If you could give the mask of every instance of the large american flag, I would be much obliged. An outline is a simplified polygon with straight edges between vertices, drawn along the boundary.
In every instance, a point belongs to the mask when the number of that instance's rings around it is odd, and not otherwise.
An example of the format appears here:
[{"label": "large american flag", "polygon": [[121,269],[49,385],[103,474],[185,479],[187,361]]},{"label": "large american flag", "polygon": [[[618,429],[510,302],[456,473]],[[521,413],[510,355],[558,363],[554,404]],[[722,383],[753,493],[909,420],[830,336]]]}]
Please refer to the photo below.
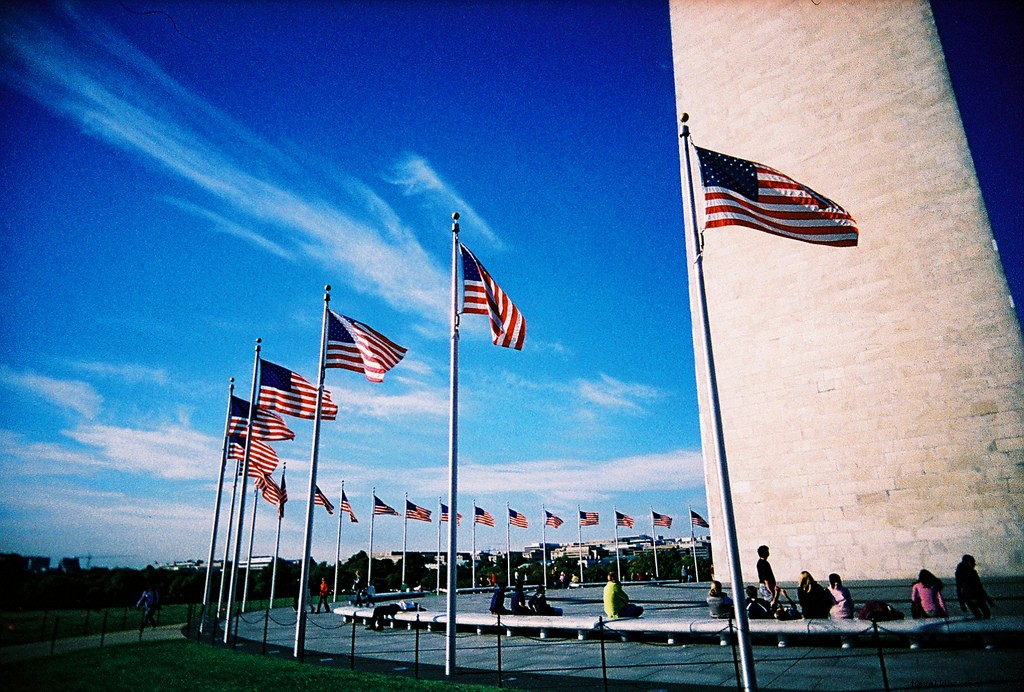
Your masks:
[{"label": "large american flag", "polygon": [[497,284],[469,249],[460,243],[463,263],[464,291],[464,299],[463,312],[469,314],[482,314],[490,316],[492,340],[495,345],[522,350],[526,334],[526,320],[509,297]]},{"label": "large american flag", "polygon": [[342,491],[341,496],[341,503],[340,507],[341,511],[347,513],[350,518],[350,523],[358,523],[358,522],[351,505],[343,489]]},{"label": "large american flag", "polygon": [[672,517],[655,512],[652,511],[653,525],[667,528],[671,528],[672,522]]},{"label": "large american flag", "polygon": [[[260,388],[258,404],[262,408],[272,409],[288,415],[308,419],[314,419],[316,410],[317,388],[297,373],[261,358],[260,377]],[[331,401],[329,390],[324,388],[321,415],[322,420],[335,420],[339,408]]]},{"label": "large american flag", "polygon": [[495,527],[494,517],[488,512],[480,507],[474,507],[474,523],[488,525],[486,526]]},{"label": "large american flag", "polygon": [[510,525],[525,529],[528,528],[528,519],[522,514],[512,509],[508,509],[509,516],[508,520]]},{"label": "large american flag", "polygon": [[545,510],[545,524],[552,527],[557,529],[564,523],[562,519],[548,511]]},{"label": "large american flag", "polygon": [[691,516],[691,522],[693,526],[705,528],[710,528],[708,522],[702,516],[691,510],[690,512]]},{"label": "large american flag", "polygon": [[579,511],[579,522],[580,526],[595,526],[599,524],[599,515],[595,512],[589,512]]},{"label": "large american flag", "polygon": [[[441,511],[440,518],[441,523],[447,523],[449,520],[449,511],[448,506],[441,502],[440,507]],[[462,514],[458,512],[457,517],[457,525],[461,525]]]},{"label": "large american flag", "polygon": [[328,340],[325,366],[331,368],[342,368],[357,372],[363,373],[370,382],[382,382],[385,374],[401,360],[407,351],[367,325],[329,310],[328,319]]},{"label": "large american flag", "polygon": [[805,242],[834,246],[857,246],[858,230],[852,216],[836,203],[776,170],[764,165],[696,147],[705,195],[705,228],[738,225]]},{"label": "large american flag", "polygon": [[255,479],[255,485],[260,491],[265,500],[280,509],[282,497],[282,491],[268,474],[262,474]]},{"label": "large american flag", "polygon": [[[253,428],[254,438],[269,441],[276,441],[289,440],[295,438],[295,433],[288,428],[283,418],[273,412],[257,407]],[[245,436],[247,432],[250,403],[232,395],[231,400],[231,412],[229,420],[229,435]]]},{"label": "large american flag", "polygon": [[[257,439],[253,438],[250,448],[248,476],[255,478],[259,478],[261,474],[271,474],[277,468],[279,460],[275,450],[267,444]],[[229,439],[229,458],[238,461],[244,461],[245,438],[232,436]]]},{"label": "large american flag", "polygon": [[401,516],[398,511],[386,504],[374,495],[373,499],[374,502],[373,515],[388,515]]},{"label": "large american flag", "polygon": [[319,505],[325,508],[329,515],[333,515],[334,506],[318,486],[315,486],[314,497],[314,505]]},{"label": "large american flag", "polygon": [[431,512],[425,508],[406,500],[406,511],[405,515],[407,519],[411,519],[426,522],[432,522],[431,516]]},{"label": "large american flag", "polygon": [[628,528],[633,528],[635,523],[634,519],[628,515],[624,514],[620,512],[616,511],[615,513],[616,517],[616,526],[622,526]]}]

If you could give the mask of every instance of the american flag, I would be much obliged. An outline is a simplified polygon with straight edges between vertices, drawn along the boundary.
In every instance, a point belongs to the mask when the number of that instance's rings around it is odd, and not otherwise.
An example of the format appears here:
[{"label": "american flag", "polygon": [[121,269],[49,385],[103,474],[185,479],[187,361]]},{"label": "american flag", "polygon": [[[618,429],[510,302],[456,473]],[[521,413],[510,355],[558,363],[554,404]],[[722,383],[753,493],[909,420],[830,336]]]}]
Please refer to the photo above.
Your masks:
[{"label": "american flag", "polygon": [[283,519],[285,505],[288,500],[288,496],[286,486],[286,475],[284,469],[282,472],[282,480],[280,486],[280,500],[278,506],[279,519]]},{"label": "american flag", "polygon": [[693,526],[705,528],[710,528],[708,523],[706,519],[705,519],[695,512],[691,510],[690,512],[691,516],[691,522]]},{"label": "american flag", "polygon": [[[283,418],[270,411],[257,407],[256,412],[256,417],[253,423],[254,438],[269,441],[276,441],[289,440],[295,438],[295,433],[288,428]],[[247,431],[250,403],[232,395],[228,434],[245,437]]]},{"label": "american flag", "polygon": [[761,164],[696,147],[705,195],[705,228],[738,225],[805,242],[841,247],[858,245],[858,229],[851,215],[834,202],[776,170]]},{"label": "american flag", "polygon": [[319,488],[318,486],[315,486],[314,497],[314,505],[319,505],[325,508],[329,515],[333,515],[334,506],[326,496]]},{"label": "american flag", "polygon": [[562,519],[548,511],[545,510],[545,524],[552,527],[557,529],[564,523]]},{"label": "american flag", "polygon": [[488,512],[480,507],[474,507],[475,516],[474,517],[474,523],[488,525],[486,526],[495,527],[494,517]]},{"label": "american flag", "polygon": [[[441,511],[440,520],[443,524],[449,521],[449,510],[447,505],[441,503],[440,505]],[[462,514],[458,512],[457,517],[457,525],[461,525]]]},{"label": "american flag", "polygon": [[431,512],[425,508],[406,500],[406,518],[426,522],[432,522],[431,516]]},{"label": "american flag", "polygon": [[260,490],[262,495],[266,501],[276,506],[280,506],[281,496],[281,490],[269,475],[265,474],[261,474],[260,476],[255,478],[255,487]]},{"label": "american flag", "polygon": [[374,495],[374,502],[373,515],[388,515],[401,516],[399,512],[382,501]]},{"label": "american flag", "polygon": [[525,341],[526,329],[526,320],[508,296],[501,289],[469,249],[460,243],[463,263],[464,289],[464,299],[463,312],[469,314],[481,314],[490,316],[492,339],[494,344],[521,350]]},{"label": "american flag", "polygon": [[522,514],[512,509],[508,509],[509,517],[508,521],[510,525],[525,529],[528,528],[528,519]]},{"label": "american flag", "polygon": [[616,519],[616,525],[625,527],[629,528],[633,528],[635,523],[633,518],[625,514],[615,511]]},{"label": "american flag", "polygon": [[[315,416],[317,393],[317,388],[298,374],[261,358],[260,377],[260,389],[258,403],[260,407],[275,410],[285,414],[312,420]],[[335,420],[339,408],[331,401],[330,392],[324,388],[321,416],[323,420]]]},{"label": "american flag", "polygon": [[671,528],[672,522],[672,517],[654,512],[652,510],[653,524],[656,526],[660,526],[666,528]]},{"label": "american flag", "polygon": [[358,521],[354,514],[352,507],[343,489],[341,495],[341,511],[347,513],[350,518],[350,523],[358,523]]},{"label": "american flag", "polygon": [[328,341],[325,367],[342,368],[357,372],[363,373],[370,382],[382,382],[385,374],[401,360],[407,351],[367,325],[329,310],[328,321]]},{"label": "american flag", "polygon": [[[250,448],[249,465],[249,477],[259,478],[261,474],[270,474],[277,468],[279,461],[278,457],[274,449],[265,443],[253,438]],[[239,461],[244,461],[245,438],[232,436],[229,439],[229,458]]]},{"label": "american flag", "polygon": [[595,512],[589,512],[579,511],[579,520],[580,526],[595,526],[599,524],[599,515]]}]

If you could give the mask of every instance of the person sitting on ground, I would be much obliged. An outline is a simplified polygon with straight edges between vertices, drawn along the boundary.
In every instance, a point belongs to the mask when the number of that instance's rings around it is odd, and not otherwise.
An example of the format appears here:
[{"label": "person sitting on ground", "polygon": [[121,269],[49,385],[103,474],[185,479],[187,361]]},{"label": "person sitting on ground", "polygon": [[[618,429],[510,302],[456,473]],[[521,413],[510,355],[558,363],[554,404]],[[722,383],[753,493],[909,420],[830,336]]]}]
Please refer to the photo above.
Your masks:
[{"label": "person sitting on ground", "polygon": [[754,586],[747,586],[745,590],[747,601],[745,606],[748,619],[770,619],[772,616],[772,611],[771,604],[760,597],[759,588]]},{"label": "person sitting on ground", "polygon": [[561,616],[564,611],[560,608],[554,607],[549,604],[546,598],[545,589],[543,586],[538,586],[534,594],[530,597],[528,605],[531,611],[536,615],[551,616]]},{"label": "person sitting on ground", "polygon": [[713,580],[706,600],[709,608],[709,613],[712,618],[721,618],[728,619],[734,616],[733,601],[724,593],[721,583]]},{"label": "person sitting on ground", "polygon": [[527,615],[531,613],[526,601],[523,585],[521,581],[517,581],[514,587],[510,603],[511,614],[516,615]]},{"label": "person sitting on ground", "polygon": [[969,607],[974,618],[981,619],[987,619],[991,617],[989,605],[996,607],[995,602],[989,597],[982,584],[976,568],[975,557],[965,554],[956,569],[955,578],[957,595],[962,613],[966,612]]},{"label": "person sitting on ground", "polygon": [[926,569],[922,569],[919,574],[919,580],[912,586],[911,603],[911,610],[913,618],[922,618],[947,617],[947,612],[942,594],[943,582]]},{"label": "person sitting on ground", "polygon": [[832,604],[826,591],[813,577],[808,571],[801,571],[798,589],[798,598],[801,612],[804,618],[828,618]]},{"label": "person sitting on ground", "polygon": [[604,609],[607,616],[611,618],[632,617],[640,617],[643,612],[643,607],[629,602],[628,596],[622,588],[614,572],[609,572],[608,581],[605,586],[603,595]]},{"label": "person sitting on ground", "polygon": [[509,614],[510,611],[505,608],[505,586],[499,583],[495,585],[495,587],[489,608],[489,612],[494,615]]},{"label": "person sitting on ground", "polygon": [[848,589],[842,583],[841,576],[835,573],[831,573],[828,578],[829,582],[828,596],[831,602],[831,606],[829,612],[829,617],[834,620],[854,618],[855,609],[853,600]]}]

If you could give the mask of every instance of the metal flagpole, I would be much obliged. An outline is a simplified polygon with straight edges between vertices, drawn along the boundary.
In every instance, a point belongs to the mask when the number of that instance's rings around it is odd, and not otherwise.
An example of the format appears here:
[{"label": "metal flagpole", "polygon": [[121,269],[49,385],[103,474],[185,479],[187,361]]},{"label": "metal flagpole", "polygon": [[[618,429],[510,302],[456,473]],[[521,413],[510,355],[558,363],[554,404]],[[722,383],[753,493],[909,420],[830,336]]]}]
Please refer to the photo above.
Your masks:
[{"label": "metal flagpole", "polygon": [[[456,673],[457,559],[458,475],[458,391],[459,297],[458,274],[459,238],[459,215],[456,211],[452,216],[452,222],[451,309],[450,383],[449,460],[449,499],[448,584],[446,599],[446,636],[445,673],[449,678]],[[474,544],[473,577],[475,585],[475,512],[474,508]]]},{"label": "metal flagpole", "polygon": [[474,499],[474,512],[472,550],[472,571],[471,569],[472,588],[477,587],[476,573],[477,555],[476,526],[477,528],[476,515],[476,504]]},{"label": "metal flagpole", "polygon": [[242,527],[244,516],[246,489],[245,479],[248,478],[248,471],[251,448],[253,422],[256,416],[257,402],[257,387],[260,364],[261,338],[257,338],[256,342],[250,400],[249,416],[247,421],[245,450],[243,455],[241,491],[239,499],[238,524],[233,549],[233,556],[225,615],[225,621],[224,644],[230,643],[230,624],[233,610],[237,580],[238,561],[240,556]]},{"label": "metal flagpole", "polygon": [[688,242],[688,260],[695,267],[697,295],[694,303],[702,322],[702,345],[706,368],[705,374],[713,421],[710,431],[715,452],[718,470],[723,523],[727,540],[726,546],[732,584],[742,676],[744,689],[750,692],[757,690],[756,675],[751,643],[749,625],[745,610],[741,604],[745,603],[744,586],[741,572],[731,490],[729,479],[717,382],[716,378],[703,270],[702,236],[697,226],[697,215],[690,160],[690,131],[686,123],[689,117],[685,112],[681,119],[684,144],[686,180],[689,190],[692,248]]},{"label": "metal flagpole", "polygon": [[218,619],[222,611],[225,594],[225,588],[230,576],[228,568],[233,537],[233,533],[239,474],[240,474],[242,460],[236,460],[232,467],[233,480],[230,506],[227,523],[228,529],[225,541],[218,592],[218,601],[216,615]]},{"label": "metal flagpole", "polygon": [[306,606],[309,595],[310,562],[316,480],[325,378],[328,318],[331,286],[327,284],[325,288],[321,338],[318,369],[318,384],[315,413],[313,423],[313,432],[304,534],[303,554],[300,575],[295,642],[293,654],[297,659],[301,656],[304,646],[306,623]]},{"label": "metal flagpole", "polygon": [[507,576],[508,586],[511,587],[512,583],[511,555],[510,546],[510,517],[509,504],[506,502],[506,545],[507,567]]},{"label": "metal flagpole", "polygon": [[245,612],[249,590],[250,576],[252,571],[252,567],[251,563],[253,551],[255,530],[259,495],[254,483],[254,490],[253,507],[250,528],[250,538],[248,546],[246,562],[246,570],[244,582],[240,612]]},{"label": "metal flagpole", "polygon": [[688,509],[690,525],[691,541],[691,549],[693,558],[694,566],[695,581],[699,583],[699,571],[697,561],[697,556],[695,542],[695,536],[693,528],[693,516],[691,507],[688,504]]},{"label": "metal flagpole", "polygon": [[658,567],[657,554],[657,530],[654,523],[653,508],[651,506],[652,534],[652,545],[655,570],[655,580],[659,579],[660,575]]},{"label": "metal flagpole", "polygon": [[[277,569],[279,556],[281,528],[283,517],[283,511],[281,501],[279,498],[278,507],[278,517],[275,544],[274,560],[272,570],[269,604],[268,608],[273,608],[276,590]],[[280,488],[283,495],[286,488],[285,481],[286,463],[282,463],[282,480]]]},{"label": "metal flagpole", "polygon": [[337,598],[340,561],[340,552],[342,529],[342,520],[344,512],[340,509],[343,505],[344,491],[344,479],[341,484],[341,493],[339,497],[338,527],[337,532],[336,562],[335,564],[333,590],[336,600]]},{"label": "metal flagpole", "polygon": [[406,568],[407,546],[408,507],[408,494],[406,491],[405,496],[405,502],[403,514],[404,519],[403,532],[402,566],[400,588],[404,592],[406,589]]},{"label": "metal flagpole", "polygon": [[579,504],[577,507],[578,510],[577,515],[578,522],[579,552],[579,557],[580,587],[582,588],[584,583],[583,560],[582,533],[582,514]]},{"label": "metal flagpole", "polygon": [[234,388],[234,377],[229,380],[229,394],[218,481],[212,525],[210,546],[204,583],[203,598],[198,632],[204,633],[209,605],[213,565],[224,481],[224,476],[229,446],[229,435],[233,392]]},{"label": "metal flagpole", "polygon": [[371,488],[372,501],[371,499],[370,525],[369,540],[367,579],[367,587],[368,591],[372,584],[372,559],[373,547],[374,527],[376,512],[375,514],[376,503],[375,486]]},{"label": "metal flagpole", "polygon": [[[436,589],[435,593],[440,593],[441,589],[441,551],[442,529],[442,523],[441,518],[443,517],[442,504],[442,499],[439,495],[438,500],[438,515],[439,519],[438,524],[437,549],[437,555],[436,559],[437,571],[436,578],[437,576]],[[451,517],[449,517],[449,521],[452,521]]]},{"label": "metal flagpole", "polygon": [[616,562],[617,576],[621,584],[622,579],[620,561],[619,545],[618,526],[618,515],[617,508],[613,505],[614,526],[615,548]]},{"label": "metal flagpole", "polygon": [[547,563],[546,540],[546,534],[547,516],[546,507],[542,505],[542,511],[541,515],[542,519],[542,582],[545,592],[547,591]]}]

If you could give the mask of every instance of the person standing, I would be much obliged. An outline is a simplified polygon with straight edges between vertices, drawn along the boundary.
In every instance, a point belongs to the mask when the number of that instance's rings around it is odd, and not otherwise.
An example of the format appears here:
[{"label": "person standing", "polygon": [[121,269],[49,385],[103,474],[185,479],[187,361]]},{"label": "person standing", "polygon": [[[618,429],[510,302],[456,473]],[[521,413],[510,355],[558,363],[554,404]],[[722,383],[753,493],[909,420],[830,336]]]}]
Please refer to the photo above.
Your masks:
[{"label": "person standing", "polygon": [[316,613],[321,613],[321,605],[324,609],[324,612],[330,612],[330,607],[328,601],[328,597],[330,594],[330,588],[327,583],[325,578],[322,578],[318,590],[319,599],[316,608]]},{"label": "person standing", "polygon": [[976,568],[975,557],[965,553],[955,572],[956,591],[962,613],[966,612],[969,607],[973,617],[980,619],[987,619],[991,617],[990,605],[995,606],[995,602],[989,597],[982,584]]},{"label": "person standing", "polygon": [[157,626],[154,618],[154,613],[160,609],[160,600],[158,591],[155,586],[150,585],[144,591],[138,600],[136,606],[143,608],[143,615],[139,630],[142,631],[148,622],[154,628]]}]

